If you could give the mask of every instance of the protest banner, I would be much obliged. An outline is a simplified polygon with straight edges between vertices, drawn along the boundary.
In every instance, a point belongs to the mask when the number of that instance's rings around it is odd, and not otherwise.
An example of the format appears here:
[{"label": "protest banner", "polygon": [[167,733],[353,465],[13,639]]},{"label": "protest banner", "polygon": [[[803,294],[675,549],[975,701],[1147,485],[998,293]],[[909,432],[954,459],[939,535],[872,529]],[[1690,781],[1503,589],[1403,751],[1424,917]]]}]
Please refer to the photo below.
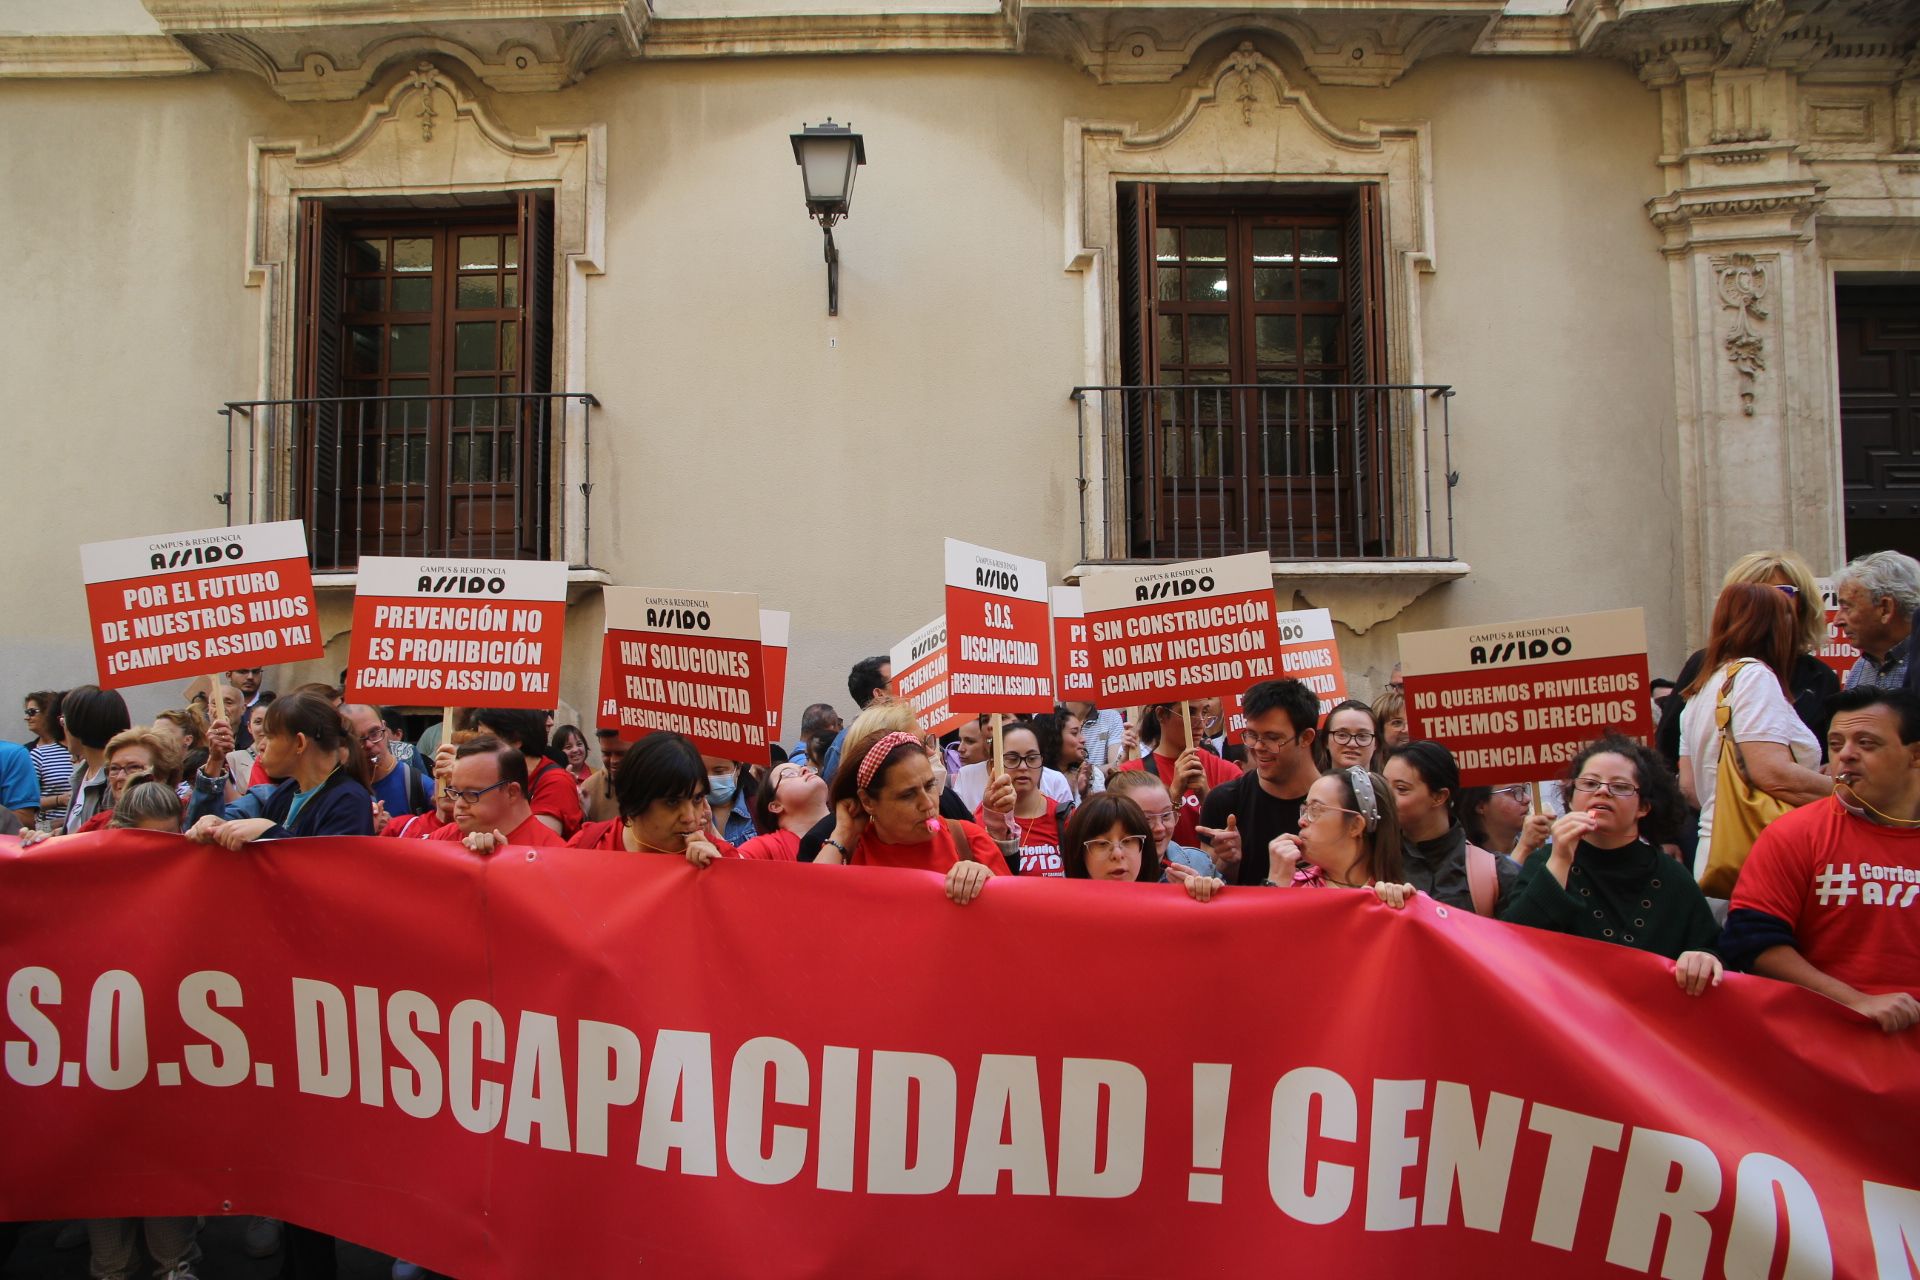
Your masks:
[{"label": "protest banner", "polygon": [[1278,676],[1279,644],[1270,562],[1263,552],[1179,564],[1130,567],[1087,574],[1080,587],[1095,650],[1097,703],[1118,707],[1172,702],[1213,695],[1228,696],[1256,682]]},{"label": "protest banner", "polygon": [[1860,651],[1845,635],[1838,621],[1838,603],[1834,580],[1830,578],[1816,579],[1816,585],[1821,594],[1826,620],[1825,639],[1816,656],[1844,680],[1861,655]]},{"label": "protest banner", "polygon": [[1050,714],[1057,700],[1054,685],[1046,567],[1043,562],[980,547],[948,538],[945,547],[949,707],[958,714]]},{"label": "protest banner", "polygon": [[[1311,1276],[1907,1276],[1920,1234],[1920,1154],[1907,1121],[1920,1107],[1920,1035],[1893,1034],[1801,987],[1734,974],[1697,999],[1680,992],[1665,958],[1415,902],[1395,913],[1368,894],[1231,889],[1203,906],[1175,887],[998,877],[961,910],[931,872],[723,860],[700,872],[679,859],[579,848],[476,857],[447,842],[320,838],[264,842],[240,856],[154,832],[79,835],[22,853],[0,843],[0,978],[7,982],[0,1218],[51,1220],[151,1214],[261,1214],[300,1223],[467,1280],[544,1276],[1239,1275],[1274,1269]],[[1017,956],[1036,973],[1084,974],[1091,958],[1127,957],[1125,982],[974,982],[956,999],[954,958]],[[1193,959],[1221,973],[1307,975],[1339,956],[1338,992],[1296,977],[1281,1019],[1269,983],[1225,983],[1193,999]],[[831,983],[790,981],[795,956]]]},{"label": "protest banner", "polygon": [[1583,745],[1612,730],[1645,742],[1653,731],[1643,610],[1633,609],[1405,634],[1399,640],[1409,732],[1414,739],[1431,739],[1448,747],[1459,763],[1462,787],[1555,780]]},{"label": "protest banner", "polygon": [[894,697],[909,702],[923,732],[939,735],[955,729],[969,717],[951,711],[946,618],[942,615],[916,631],[892,647],[889,656],[892,671],[890,689]]},{"label": "protest banner", "polygon": [[563,562],[452,560],[369,556],[359,559],[346,694],[351,701],[393,705],[468,706],[550,709],[558,705],[564,634],[567,566]]},{"label": "protest banner", "polygon": [[[1279,612],[1275,618],[1280,640],[1280,678],[1299,679],[1315,692],[1320,702],[1320,715],[1322,722],[1331,709],[1347,698],[1347,688],[1330,614],[1327,608]],[[1246,728],[1242,693],[1235,693],[1227,705],[1227,735],[1237,735]]]},{"label": "protest banner", "polygon": [[790,612],[762,609],[760,613],[762,654],[765,675],[764,679],[770,740],[777,743],[782,738],[782,718],[786,684],[791,616]]},{"label": "protest banner", "polygon": [[80,550],[98,678],[102,688],[121,688],[248,667],[315,659],[323,656],[304,529],[297,520],[83,544]]},{"label": "protest banner", "polygon": [[1096,701],[1095,670],[1093,664],[1094,649],[1090,637],[1090,630],[1084,616],[1081,589],[1075,585],[1051,588],[1050,597],[1057,692],[1062,701]]},{"label": "protest banner", "polygon": [[606,633],[603,643],[603,679],[598,726],[636,737],[667,730],[687,737],[704,754],[744,763],[771,763],[758,600],[753,594],[610,587],[604,590]]}]

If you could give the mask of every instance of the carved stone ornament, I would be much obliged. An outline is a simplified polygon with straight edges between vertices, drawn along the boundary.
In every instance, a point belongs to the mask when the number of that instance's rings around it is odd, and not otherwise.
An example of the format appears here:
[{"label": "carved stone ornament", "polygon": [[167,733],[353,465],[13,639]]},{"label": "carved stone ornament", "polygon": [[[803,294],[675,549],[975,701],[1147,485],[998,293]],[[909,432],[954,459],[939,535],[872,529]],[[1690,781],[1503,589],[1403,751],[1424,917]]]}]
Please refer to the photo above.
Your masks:
[{"label": "carved stone ornament", "polygon": [[431,62],[421,61],[407,83],[408,90],[419,93],[420,105],[414,116],[421,121],[421,136],[423,142],[431,142],[437,114],[434,104],[434,92],[444,88],[438,69]]},{"label": "carved stone ornament", "polygon": [[1755,391],[1758,373],[1766,369],[1764,340],[1754,324],[1768,319],[1768,312],[1760,305],[1768,294],[1769,272],[1767,265],[1752,255],[1740,253],[1714,259],[1723,307],[1736,312],[1736,321],[1723,342],[1728,358],[1745,381],[1740,393],[1744,415],[1751,416],[1755,413]]}]

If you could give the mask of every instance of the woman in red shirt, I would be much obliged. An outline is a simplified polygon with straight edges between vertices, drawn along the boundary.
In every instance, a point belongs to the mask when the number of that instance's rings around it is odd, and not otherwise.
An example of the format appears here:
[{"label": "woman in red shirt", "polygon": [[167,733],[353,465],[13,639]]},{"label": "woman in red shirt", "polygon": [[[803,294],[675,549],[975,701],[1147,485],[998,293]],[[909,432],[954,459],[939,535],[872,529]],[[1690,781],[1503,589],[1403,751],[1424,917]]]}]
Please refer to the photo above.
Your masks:
[{"label": "woman in red shirt", "polygon": [[[834,833],[823,845],[816,863],[901,867],[945,872],[945,891],[950,900],[963,906],[978,897],[989,877],[1009,874],[1002,848],[976,823],[941,819],[937,813],[943,782],[934,772],[925,746],[913,733],[891,732],[867,736],[844,751],[830,791],[836,822]],[[1009,787],[1002,775],[994,782]]]},{"label": "woman in red shirt", "polygon": [[801,837],[828,815],[828,784],[812,766],[797,762],[784,762],[771,768],[753,797],[753,822],[760,834],[740,845],[738,854],[746,859],[797,861]]},{"label": "woman in red shirt", "polygon": [[567,844],[571,847],[681,856],[698,867],[706,867],[717,856],[737,856],[737,850],[711,833],[707,801],[708,777],[700,752],[680,734],[661,732],[644,737],[626,753],[612,781],[621,817],[584,826]]},{"label": "woman in red shirt", "polygon": [[1011,835],[1018,850],[1017,875],[1064,876],[1060,847],[1061,833],[1058,802],[1041,791],[1039,784],[1044,758],[1038,735],[1024,723],[1005,726],[1002,737],[1004,776],[1011,778],[1014,797],[1009,823],[1007,813],[984,804],[975,812],[975,820],[992,836]]}]

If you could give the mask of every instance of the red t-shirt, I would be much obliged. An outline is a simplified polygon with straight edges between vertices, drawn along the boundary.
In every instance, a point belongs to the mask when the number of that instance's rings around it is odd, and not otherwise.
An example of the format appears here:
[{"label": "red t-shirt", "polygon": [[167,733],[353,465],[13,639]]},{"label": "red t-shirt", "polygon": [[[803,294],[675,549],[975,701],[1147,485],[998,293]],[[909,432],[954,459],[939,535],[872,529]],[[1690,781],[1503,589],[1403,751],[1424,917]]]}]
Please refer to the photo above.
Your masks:
[{"label": "red t-shirt", "polygon": [[[1061,834],[1058,821],[1058,802],[1050,797],[1045,797],[1045,813],[1032,819],[1012,818],[1013,824],[1018,828],[1020,865],[1017,874],[1063,877],[1065,873],[1060,850]],[[987,823],[985,806],[976,811],[975,820],[984,829]]]},{"label": "red t-shirt", "polygon": [[1811,964],[1864,993],[1920,992],[1920,830],[1884,827],[1850,814],[1830,796],[1787,813],[1768,826],[1757,841],[1736,882],[1729,909],[1754,909],[1785,921],[1794,931],[1797,948]]},{"label": "red t-shirt", "polygon": [[[624,823],[618,819],[611,819],[603,822],[586,824],[572,839],[565,841],[566,846],[577,848],[609,849],[628,853],[623,838]],[[740,851],[708,830],[707,838],[721,857],[741,857]]]},{"label": "red t-shirt", "polygon": [[580,830],[583,818],[577,784],[566,769],[547,760],[540,760],[529,780],[529,804],[534,814],[556,818],[561,824],[560,837],[569,838]]},{"label": "red t-shirt", "polygon": [[[1203,798],[1190,792],[1173,798],[1178,817],[1171,838],[1174,843],[1190,847],[1200,847],[1203,843],[1196,832]],[[1140,759],[1130,760],[1118,766],[1113,772],[1146,769],[1166,784],[1170,794],[1173,790],[1172,781],[1175,775],[1175,760],[1155,751]],[[1210,789],[1242,777],[1242,770],[1208,751],[1198,752]]]},{"label": "red t-shirt", "polygon": [[850,861],[852,865],[897,867],[945,872],[960,860],[956,838],[965,839],[971,851],[973,860],[985,864],[995,875],[1006,875],[1010,872],[998,847],[981,827],[973,823],[934,818],[929,824],[934,832],[932,841],[910,844],[892,844],[880,841],[870,827],[856,844]]},{"label": "red t-shirt", "polygon": [[391,818],[378,834],[386,838],[426,839],[435,838],[440,825],[436,813],[430,811],[422,814],[405,814]]},{"label": "red t-shirt", "polygon": [[[531,816],[512,831],[506,833],[508,845],[521,846],[550,847],[564,846],[567,841],[536,818]],[[423,838],[457,842],[461,841],[467,833],[461,830],[457,823],[449,823],[436,828]]]},{"label": "red t-shirt", "polygon": [[800,844],[800,835],[783,829],[778,829],[773,832],[757,836],[744,842],[738,849],[738,857],[750,859],[797,862]]}]

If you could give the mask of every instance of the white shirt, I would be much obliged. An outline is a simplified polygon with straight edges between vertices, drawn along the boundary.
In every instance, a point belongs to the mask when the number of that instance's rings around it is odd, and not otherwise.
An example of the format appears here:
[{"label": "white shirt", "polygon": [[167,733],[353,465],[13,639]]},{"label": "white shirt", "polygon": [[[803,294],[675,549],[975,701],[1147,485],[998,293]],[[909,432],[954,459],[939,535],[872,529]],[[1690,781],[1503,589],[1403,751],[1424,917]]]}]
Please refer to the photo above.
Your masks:
[{"label": "white shirt", "polygon": [[[983,804],[988,775],[985,761],[964,766],[952,776],[951,785],[956,794],[971,812],[977,812]],[[1070,804],[1074,799],[1072,788],[1065,776],[1053,769],[1043,769],[1040,784],[1042,793],[1062,804]]]},{"label": "white shirt", "polygon": [[1104,768],[1113,754],[1117,753],[1124,735],[1125,725],[1124,717],[1117,710],[1101,709],[1081,725],[1082,742],[1088,758],[1098,770]]},{"label": "white shirt", "polygon": [[[1787,745],[1794,762],[1818,770],[1821,762],[1820,742],[1799,717],[1771,671],[1758,661],[1746,661],[1739,668],[1727,701],[1732,713],[1730,724],[1736,743],[1765,742]],[[1693,783],[1701,805],[1698,840],[1693,867],[1696,878],[1704,872],[1710,846],[1721,745],[1716,712],[1720,689],[1732,664],[1717,670],[1685,705],[1680,721],[1680,758],[1692,761]]]}]

